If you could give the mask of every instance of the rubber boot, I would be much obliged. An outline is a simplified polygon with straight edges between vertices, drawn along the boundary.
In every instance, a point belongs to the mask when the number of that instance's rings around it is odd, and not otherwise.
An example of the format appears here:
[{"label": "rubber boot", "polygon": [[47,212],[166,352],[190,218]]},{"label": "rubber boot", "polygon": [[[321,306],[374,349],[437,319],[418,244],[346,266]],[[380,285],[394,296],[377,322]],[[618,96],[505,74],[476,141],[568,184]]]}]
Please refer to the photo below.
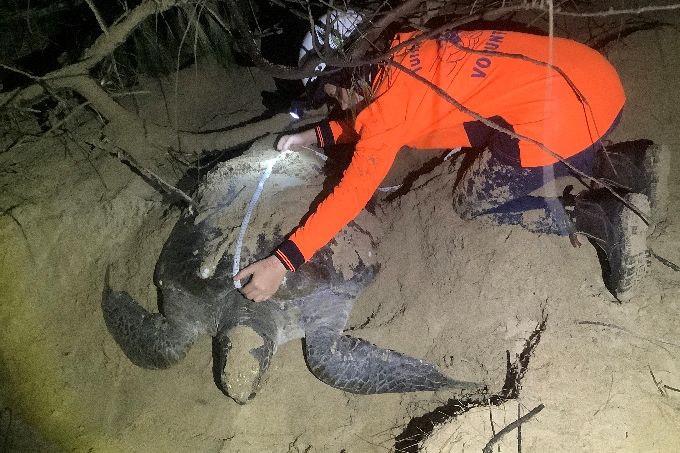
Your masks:
[{"label": "rubber boot", "polygon": [[650,209],[647,196],[639,193],[628,193],[622,196],[626,204],[622,202],[606,189],[585,191],[576,197],[573,214],[577,233],[584,234],[596,245],[602,266],[605,285],[619,301],[625,302],[635,296],[638,285],[647,273],[649,266],[649,255],[646,242],[648,226],[640,216],[626,205],[633,206],[644,216],[648,218]]},{"label": "rubber boot", "polygon": [[635,192],[644,194],[648,197],[650,206],[650,220],[653,225],[665,219],[667,209],[668,193],[668,181],[670,169],[670,150],[668,146],[656,144],[649,140],[640,139],[609,145],[605,150],[598,152],[593,169],[593,176],[628,192]]}]

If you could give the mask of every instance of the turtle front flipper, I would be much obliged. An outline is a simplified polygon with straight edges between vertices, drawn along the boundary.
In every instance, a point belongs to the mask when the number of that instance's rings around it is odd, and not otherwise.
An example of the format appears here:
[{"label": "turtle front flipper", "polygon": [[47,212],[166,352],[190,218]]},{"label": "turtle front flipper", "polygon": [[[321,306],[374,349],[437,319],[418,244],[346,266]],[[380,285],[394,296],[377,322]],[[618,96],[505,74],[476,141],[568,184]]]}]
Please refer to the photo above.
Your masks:
[{"label": "turtle front flipper", "polygon": [[328,385],[353,393],[361,394],[394,393],[421,391],[431,391],[443,389],[474,390],[483,388],[479,384],[456,380],[446,376],[433,364],[395,351],[381,348],[365,340],[335,333],[328,330],[318,330],[305,335],[305,353],[308,367],[316,377]]},{"label": "turtle front flipper", "polygon": [[182,360],[198,335],[197,330],[183,328],[169,321],[161,313],[150,313],[140,305],[125,292],[116,292],[105,289],[102,304],[104,317],[108,330],[128,358],[135,364],[141,367],[153,369],[160,368],[167,368]]}]

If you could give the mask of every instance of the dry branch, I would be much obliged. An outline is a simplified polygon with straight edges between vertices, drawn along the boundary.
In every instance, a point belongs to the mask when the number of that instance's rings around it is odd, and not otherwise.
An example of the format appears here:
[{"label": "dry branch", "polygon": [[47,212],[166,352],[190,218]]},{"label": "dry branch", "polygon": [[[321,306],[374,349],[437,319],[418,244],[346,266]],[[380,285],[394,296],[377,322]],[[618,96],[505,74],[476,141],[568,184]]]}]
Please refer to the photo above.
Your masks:
[{"label": "dry branch", "polygon": [[155,187],[159,189],[163,192],[172,196],[186,203],[192,208],[196,209],[196,213],[198,211],[198,207],[194,201],[194,200],[181,190],[168,183],[151,171],[141,165],[128,153],[120,147],[116,147],[116,150],[109,152],[123,163],[129,166],[150,182]]},{"label": "dry branch", "polygon": [[93,13],[100,27],[104,34],[108,34],[108,27],[107,27],[103,18],[95,4],[94,6],[93,0],[85,0],[87,4]]},{"label": "dry branch", "polygon": [[667,390],[670,390],[676,392],[680,392],[680,389],[664,384],[664,388]]},{"label": "dry branch", "polygon": [[657,380],[652,370],[650,365],[648,363],[648,368],[653,381],[655,385],[661,396],[666,397],[667,397],[667,393],[666,393],[664,388],[663,387],[662,382]]},{"label": "dry branch", "polygon": [[54,2],[42,8],[36,8],[34,7],[11,10],[7,9],[0,9],[0,24],[5,23],[10,23],[17,20],[33,20],[58,14],[80,4],[82,0],[77,0],[72,2],[66,1]]},{"label": "dry branch", "polygon": [[502,429],[496,435],[491,438],[483,449],[483,453],[491,453],[494,445],[506,434],[510,432],[515,429],[519,429],[522,424],[528,421],[532,418],[542,410],[544,409],[544,404],[540,404],[523,416],[519,418]]},{"label": "dry branch", "polygon": [[680,3],[664,5],[651,5],[643,7],[626,9],[619,9],[609,8],[608,10],[592,12],[573,12],[563,11],[559,9],[555,9],[555,15],[574,17],[609,17],[617,15],[637,15],[645,13],[653,12],[672,11],[680,9]]},{"label": "dry branch", "polygon": [[[38,79],[50,86],[54,84],[63,88],[69,88],[69,80],[73,77],[89,75],[89,71],[121,45],[140,24],[149,17],[168,10],[173,7],[188,2],[188,0],[146,0],[132,10],[119,22],[109,27],[108,34],[103,34],[98,37],[90,48],[85,51],[82,59],[78,62],[53,71]],[[16,92],[0,95],[0,107],[6,105],[11,102],[16,103],[24,101],[30,101],[43,93],[44,87],[37,83]]]},{"label": "dry branch", "polygon": [[[148,18],[178,6],[190,4],[190,0],[145,0],[133,9],[128,11],[117,21],[107,28],[91,0],[86,0],[104,31],[84,53],[83,58],[78,62],[51,72],[42,77],[30,76],[37,82],[21,90],[0,95],[0,107],[32,100],[45,92],[54,97],[59,89],[73,90],[85,97],[90,106],[109,121],[129,127],[141,126],[148,142],[165,147],[175,147],[178,151],[200,152],[204,150],[234,146],[262,135],[263,128],[280,125],[280,120],[274,119],[239,129],[242,139],[236,141],[234,131],[209,134],[196,134],[178,131],[146,122],[120,105],[89,75],[91,70],[125,41],[138,26]],[[419,0],[408,0],[395,8],[380,14],[381,5],[365,23],[369,31],[362,35],[350,58],[341,58],[337,52],[323,52],[321,56],[326,63],[334,66],[349,67],[380,63],[396,64],[390,61],[392,55],[402,49],[456,27],[477,20],[494,20],[519,11],[534,11],[545,12],[551,7],[544,2],[505,3],[501,6],[463,15],[458,11],[459,18],[371,57],[367,54],[376,51],[375,41],[383,30],[393,23],[415,14],[423,2]],[[274,64],[263,58],[258,42],[235,0],[225,0],[232,26],[240,37],[240,42],[257,65],[274,76],[287,79],[294,79],[312,75],[319,59],[311,59],[301,67],[289,67]],[[498,127],[451,99],[447,99],[460,109],[486,124],[514,137],[536,144],[548,154],[561,159],[541,144]],[[633,14],[653,11],[679,9],[680,5],[650,6],[633,10],[610,10],[598,15]],[[557,9],[553,13],[565,15],[571,14]],[[432,16],[445,12],[446,5]],[[228,25],[221,21],[220,25],[228,31]],[[400,67],[401,71],[408,72],[407,68]],[[583,13],[592,16],[597,13]]]}]

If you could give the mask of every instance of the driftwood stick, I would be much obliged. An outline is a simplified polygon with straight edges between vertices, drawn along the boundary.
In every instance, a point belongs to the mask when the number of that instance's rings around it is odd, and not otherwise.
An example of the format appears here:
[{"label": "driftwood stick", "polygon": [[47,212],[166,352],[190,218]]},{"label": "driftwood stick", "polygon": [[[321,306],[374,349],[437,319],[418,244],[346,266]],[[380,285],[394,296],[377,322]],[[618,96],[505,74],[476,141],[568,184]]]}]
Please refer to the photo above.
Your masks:
[{"label": "driftwood stick", "polygon": [[518,429],[524,423],[528,421],[532,418],[542,410],[544,409],[544,405],[541,403],[529,412],[508,425],[501,430],[494,436],[492,437],[483,449],[483,453],[492,453],[493,446],[506,434],[517,428]]},{"label": "driftwood stick", "polygon": [[[521,425],[517,425],[517,447],[518,453],[521,453],[522,449],[522,434]],[[521,405],[518,401],[517,406],[517,416],[519,420],[521,417]]]}]

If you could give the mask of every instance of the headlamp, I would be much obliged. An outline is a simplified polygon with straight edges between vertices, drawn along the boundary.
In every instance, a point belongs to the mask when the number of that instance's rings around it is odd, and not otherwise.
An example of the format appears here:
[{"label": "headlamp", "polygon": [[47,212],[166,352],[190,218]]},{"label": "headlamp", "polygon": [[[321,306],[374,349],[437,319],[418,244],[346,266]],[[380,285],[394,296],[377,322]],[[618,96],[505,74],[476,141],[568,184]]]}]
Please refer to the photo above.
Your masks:
[{"label": "headlamp", "polygon": [[289,111],[289,113],[294,120],[298,120],[302,118],[304,114],[306,103],[303,101],[298,100],[294,100],[291,104]]}]

